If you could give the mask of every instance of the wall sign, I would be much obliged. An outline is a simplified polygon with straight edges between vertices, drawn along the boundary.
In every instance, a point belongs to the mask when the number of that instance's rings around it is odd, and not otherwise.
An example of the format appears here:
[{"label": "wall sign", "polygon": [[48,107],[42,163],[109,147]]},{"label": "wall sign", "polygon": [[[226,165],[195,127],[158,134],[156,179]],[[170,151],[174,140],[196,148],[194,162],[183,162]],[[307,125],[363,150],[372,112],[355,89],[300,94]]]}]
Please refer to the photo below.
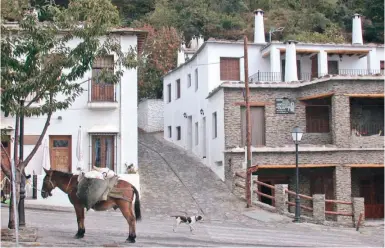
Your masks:
[{"label": "wall sign", "polygon": [[275,104],[276,114],[294,114],[295,112],[295,101],[294,99],[282,98],[277,98],[279,99],[275,99]]}]

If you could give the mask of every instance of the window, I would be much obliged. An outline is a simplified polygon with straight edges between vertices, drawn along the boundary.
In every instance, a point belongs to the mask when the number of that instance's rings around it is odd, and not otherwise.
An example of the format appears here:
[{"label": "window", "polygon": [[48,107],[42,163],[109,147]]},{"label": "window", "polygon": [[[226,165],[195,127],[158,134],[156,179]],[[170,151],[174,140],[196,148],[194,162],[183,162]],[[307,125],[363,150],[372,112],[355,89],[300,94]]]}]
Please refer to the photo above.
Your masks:
[{"label": "window", "polygon": [[220,80],[226,80],[239,81],[240,79],[240,59],[238,58],[225,58],[221,57],[220,60]]},{"label": "window", "polygon": [[91,101],[115,101],[115,89],[114,85],[108,82],[103,81],[102,79],[98,78],[103,72],[103,71],[107,71],[113,73],[114,69],[114,58],[112,54],[107,56],[99,57],[95,59],[92,68],[92,72],[91,95]]},{"label": "window", "polygon": [[214,140],[217,136],[217,112],[214,112],[212,115],[212,124],[213,138]]},{"label": "window", "polygon": [[180,79],[176,80],[176,99],[179,99],[181,95],[181,94]]},{"label": "window", "polygon": [[191,74],[188,74],[187,77],[187,88],[191,87]]},{"label": "window", "polygon": [[199,90],[198,89],[198,68],[196,68],[195,71],[195,91]]},{"label": "window", "polygon": [[[263,107],[250,107],[251,127],[251,145],[255,147],[258,147],[265,146],[266,142],[265,141],[265,108]],[[246,146],[246,109],[243,105],[240,110],[241,110],[241,146]]]},{"label": "window", "polygon": [[167,87],[168,98],[167,103],[170,103],[171,101],[171,84],[168,84]]},{"label": "window", "polygon": [[181,140],[181,127],[179,126],[176,127],[177,135],[177,140]]},{"label": "window", "polygon": [[306,132],[309,133],[327,133],[330,131],[329,126],[329,106],[324,105],[326,106],[306,106]]},{"label": "window", "polygon": [[384,75],[384,66],[385,68],[384,64],[384,60],[381,60],[380,63],[380,69],[381,75]]},{"label": "window", "polygon": [[199,135],[198,126],[198,122],[196,122],[195,125],[195,145],[198,145],[199,143]]},{"label": "window", "polygon": [[351,123],[352,135],[359,136],[369,136],[373,135],[378,136],[384,136],[384,98],[350,98],[350,109]]},{"label": "window", "polygon": [[114,170],[115,155],[115,136],[113,135],[92,135],[92,166],[103,168],[108,168],[112,170]]},{"label": "window", "polygon": [[172,138],[172,127],[170,126],[168,126],[168,137],[171,138]]}]

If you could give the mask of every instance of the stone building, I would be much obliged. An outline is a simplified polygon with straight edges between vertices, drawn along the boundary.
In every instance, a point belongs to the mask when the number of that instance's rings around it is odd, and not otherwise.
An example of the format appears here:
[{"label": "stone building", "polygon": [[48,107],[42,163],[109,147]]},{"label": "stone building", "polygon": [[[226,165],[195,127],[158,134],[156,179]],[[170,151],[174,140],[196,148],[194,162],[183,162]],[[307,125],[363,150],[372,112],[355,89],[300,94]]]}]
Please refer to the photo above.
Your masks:
[{"label": "stone building", "polygon": [[[291,136],[291,130],[296,126],[300,126],[305,133],[299,149],[301,192],[308,195],[315,193],[326,193],[326,199],[348,200],[353,196],[365,196],[367,218],[383,218],[384,119],[384,44],[363,44],[360,14],[353,17],[352,44],[327,44],[299,43],[295,41],[265,41],[262,9],[255,13],[255,24],[254,41],[247,44],[248,52],[248,67],[251,96],[252,139],[253,165],[259,164],[258,176],[260,181],[272,184],[288,183],[292,190],[294,185],[295,149]],[[234,173],[240,170],[245,172],[245,132],[244,83],[245,79],[244,42],[209,39],[204,42],[193,37],[188,49],[183,44],[179,50],[177,68],[169,72],[163,77],[164,109],[164,138],[190,151],[232,188],[234,184]],[[261,188],[266,194],[273,194],[267,188]],[[267,199],[261,198],[264,202],[274,204]],[[337,207],[328,205],[328,209]]]}]

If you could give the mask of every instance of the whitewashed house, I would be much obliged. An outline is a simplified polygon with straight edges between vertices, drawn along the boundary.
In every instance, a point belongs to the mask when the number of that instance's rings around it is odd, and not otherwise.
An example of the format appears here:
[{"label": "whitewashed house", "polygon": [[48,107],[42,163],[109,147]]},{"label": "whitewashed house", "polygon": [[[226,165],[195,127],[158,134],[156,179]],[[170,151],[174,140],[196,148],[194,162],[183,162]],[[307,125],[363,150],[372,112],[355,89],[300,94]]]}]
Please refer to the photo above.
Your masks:
[{"label": "whitewashed house", "polygon": [[[114,55],[98,58],[94,63],[91,70],[86,73],[78,82],[88,81],[82,84],[85,93],[78,97],[69,109],[53,113],[49,128],[39,149],[26,168],[27,174],[38,174],[38,189],[41,190],[44,174],[43,167],[66,172],[76,172],[78,167],[88,172],[93,166],[110,168],[133,184],[139,189],[139,174],[129,174],[123,175],[126,171],[126,165],[133,165],[138,168],[138,141],[137,98],[137,69],[125,69],[119,83],[115,85],[97,84],[90,79],[102,68],[109,67],[114,67]],[[28,155],[36,143],[42,131],[46,120],[46,116],[24,118],[24,157]],[[141,49],[146,33],[140,30],[129,28],[121,28],[110,31],[110,35],[117,36],[123,51],[127,51],[132,46]],[[68,198],[59,189],[55,189],[52,196],[41,203],[60,205],[70,205]],[[1,121],[1,128],[7,130],[12,139],[14,135],[14,117],[5,117],[2,112]],[[13,146],[7,142],[3,142],[11,156],[13,156]],[[71,40],[70,45],[76,45],[79,40]],[[79,150],[82,155],[79,161]],[[37,199],[41,198],[40,191]],[[31,191],[27,192],[31,198]],[[101,36],[101,40],[106,39]]]},{"label": "whitewashed house", "polygon": [[[232,142],[228,127],[235,126],[241,130],[240,118],[233,116],[228,110],[228,103],[233,101],[233,94],[228,94],[224,88],[238,88],[241,102],[233,103],[242,106],[243,102],[242,94],[244,86],[244,41],[231,41],[210,39],[204,42],[201,38],[197,39],[194,37],[188,50],[183,44],[178,53],[178,67],[163,76],[164,122],[164,138],[192,152],[224,181],[229,167],[233,166],[227,160],[229,149],[234,148],[231,152],[237,152],[244,156],[244,143]],[[256,87],[262,87],[280,92],[279,88],[294,88],[306,83],[310,83],[329,74],[343,76],[373,75],[383,73],[384,61],[384,45],[363,44],[361,21],[360,15],[356,14],[353,18],[352,44],[319,44],[290,41],[282,42],[275,41],[268,43],[265,39],[263,16],[264,12],[260,9],[255,12],[255,21],[254,42],[248,42],[248,68],[249,78]],[[254,148],[268,146],[264,140],[259,144],[253,144]],[[291,126],[285,135],[290,136]],[[263,103],[254,102],[255,107]],[[267,131],[266,135],[274,131]],[[265,118],[270,117],[265,113]],[[190,56],[193,49],[194,54]]]}]

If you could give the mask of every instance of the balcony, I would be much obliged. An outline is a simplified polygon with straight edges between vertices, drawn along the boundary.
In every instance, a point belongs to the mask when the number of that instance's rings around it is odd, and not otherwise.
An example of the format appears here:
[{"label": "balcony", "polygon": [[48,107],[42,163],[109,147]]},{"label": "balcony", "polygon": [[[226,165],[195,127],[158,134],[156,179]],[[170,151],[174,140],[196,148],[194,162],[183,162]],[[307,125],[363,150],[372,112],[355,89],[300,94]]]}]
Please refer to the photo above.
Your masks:
[{"label": "balcony", "polygon": [[116,85],[104,83],[96,83],[90,80],[89,82],[88,89],[88,108],[93,109],[114,109],[118,108],[118,103],[116,100]]},{"label": "balcony", "polygon": [[[380,75],[384,75],[384,70],[379,70],[359,69],[339,69],[324,75],[318,75],[318,73],[315,75],[310,72],[297,73],[298,79],[300,81],[310,81],[323,76],[330,75],[353,76],[365,76],[370,75],[375,76]],[[258,71],[258,72],[249,77],[249,81],[252,82],[284,82],[284,76],[285,76],[283,72],[266,72]]]},{"label": "balcony", "polygon": [[[249,81],[252,82],[284,82],[284,73],[280,72],[264,72],[258,71],[258,72],[249,77]],[[310,72],[308,73],[298,73],[297,75],[299,80],[302,81],[310,81],[311,79],[311,74]]]}]

